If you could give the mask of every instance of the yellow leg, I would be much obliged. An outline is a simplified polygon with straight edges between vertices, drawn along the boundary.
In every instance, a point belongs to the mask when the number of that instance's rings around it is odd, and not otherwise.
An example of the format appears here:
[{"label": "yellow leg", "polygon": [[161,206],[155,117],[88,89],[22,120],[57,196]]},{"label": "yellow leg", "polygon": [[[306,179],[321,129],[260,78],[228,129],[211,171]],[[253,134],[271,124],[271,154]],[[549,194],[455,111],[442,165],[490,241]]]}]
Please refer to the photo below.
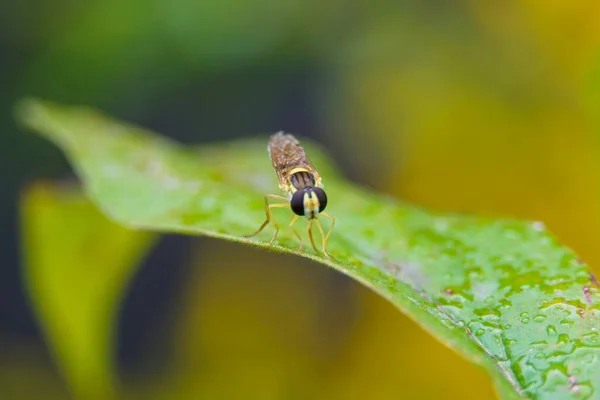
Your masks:
[{"label": "yellow leg", "polygon": [[331,258],[327,252],[326,247],[326,238],[321,224],[319,220],[315,220],[316,223],[319,229],[322,239],[323,252],[324,254],[327,258]]},{"label": "yellow leg", "polygon": [[319,219],[309,220],[308,228],[308,232],[310,240],[314,250],[318,253],[317,249],[314,242],[311,229],[313,221],[317,224],[319,230],[322,238],[322,247],[324,255],[328,258],[332,258],[328,253],[326,248],[329,237],[332,231],[335,224],[335,219],[327,214],[321,212],[321,214],[332,222],[332,224],[326,236],[324,233],[324,231],[320,222]]},{"label": "yellow leg", "polygon": [[325,247],[327,243],[335,225],[335,219],[329,215],[325,213],[321,213],[321,215],[330,220],[332,224],[324,240],[324,245]]},{"label": "yellow leg", "polygon": [[311,219],[309,220],[308,221],[308,227],[307,229],[310,241],[312,245],[314,250],[318,253],[318,251],[315,245],[312,234],[312,223],[316,220]]},{"label": "yellow leg", "polygon": [[281,200],[283,200],[289,203],[289,199],[281,195],[271,194],[267,194],[266,193],[265,198],[271,198]]},{"label": "yellow leg", "polygon": [[249,235],[245,235],[247,238],[255,236],[263,230],[272,219],[275,228],[275,232],[273,236],[268,245],[272,245],[278,235],[279,227],[276,221],[271,212],[271,208],[278,208],[289,207],[289,204],[269,204],[268,198],[271,198],[287,200],[285,197],[277,195],[272,194],[268,194],[264,196],[265,204],[266,221],[263,223],[257,231]]},{"label": "yellow leg", "polygon": [[293,225],[297,220],[299,216],[295,214],[292,220],[289,225],[296,237],[298,238],[299,242],[299,247],[298,251],[302,251],[303,245],[302,239],[300,235],[297,231],[293,226]]}]

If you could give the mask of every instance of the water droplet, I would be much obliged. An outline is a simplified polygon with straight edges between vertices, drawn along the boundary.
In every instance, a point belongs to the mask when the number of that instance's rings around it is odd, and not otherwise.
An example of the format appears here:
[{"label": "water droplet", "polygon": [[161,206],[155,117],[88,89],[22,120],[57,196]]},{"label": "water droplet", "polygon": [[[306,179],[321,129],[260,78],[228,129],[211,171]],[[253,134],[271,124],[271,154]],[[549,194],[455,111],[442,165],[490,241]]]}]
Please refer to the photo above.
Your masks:
[{"label": "water droplet", "polygon": [[448,227],[448,221],[442,218],[440,218],[435,221],[435,227],[437,231],[441,233],[442,232],[446,231]]},{"label": "water droplet", "polygon": [[476,336],[481,336],[485,334],[485,330],[483,329],[479,329],[475,332]]},{"label": "water droplet", "polygon": [[499,299],[499,305],[502,307],[510,307],[512,306],[512,302],[510,300],[503,298],[501,299]]},{"label": "water droplet", "polygon": [[536,231],[540,232],[545,230],[545,225],[543,222],[539,221],[536,221],[532,223],[532,228]]},{"label": "water droplet", "polygon": [[590,343],[592,344],[597,342],[598,337],[598,333],[596,332],[592,332],[582,336],[582,340],[585,342]]},{"label": "water droplet", "polygon": [[507,324],[503,327],[506,329],[510,329],[513,327],[509,324]]},{"label": "water droplet", "polygon": [[571,326],[574,325],[574,321],[572,320],[566,319],[562,319],[560,322],[560,324],[565,325]]},{"label": "water droplet", "polygon": [[547,317],[545,315],[539,314],[535,316],[534,315],[533,320],[535,322],[543,322]]},{"label": "water droplet", "polygon": [[557,335],[557,331],[555,327],[552,325],[548,325],[547,329],[546,329],[548,336],[555,336]]},{"label": "water droplet", "polygon": [[529,323],[530,319],[527,317],[522,317],[521,320],[522,323],[525,324]]},{"label": "water droplet", "polygon": [[570,340],[569,336],[570,335],[562,333],[564,334],[559,334],[557,342],[561,344],[565,344],[569,342]]}]

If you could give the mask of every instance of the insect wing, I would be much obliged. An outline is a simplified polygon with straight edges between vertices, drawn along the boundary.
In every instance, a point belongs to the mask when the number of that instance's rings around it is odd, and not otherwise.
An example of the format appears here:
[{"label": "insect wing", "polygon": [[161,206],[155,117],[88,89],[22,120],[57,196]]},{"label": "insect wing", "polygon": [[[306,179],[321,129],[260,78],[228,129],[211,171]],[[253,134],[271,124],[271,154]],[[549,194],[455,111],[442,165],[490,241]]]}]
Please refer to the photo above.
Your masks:
[{"label": "insect wing", "polygon": [[290,187],[289,176],[291,171],[299,168],[304,169],[311,173],[317,180],[319,176],[311,162],[295,137],[289,134],[285,134],[280,132],[271,137],[268,147],[272,163],[278,177],[281,188],[285,190]]}]

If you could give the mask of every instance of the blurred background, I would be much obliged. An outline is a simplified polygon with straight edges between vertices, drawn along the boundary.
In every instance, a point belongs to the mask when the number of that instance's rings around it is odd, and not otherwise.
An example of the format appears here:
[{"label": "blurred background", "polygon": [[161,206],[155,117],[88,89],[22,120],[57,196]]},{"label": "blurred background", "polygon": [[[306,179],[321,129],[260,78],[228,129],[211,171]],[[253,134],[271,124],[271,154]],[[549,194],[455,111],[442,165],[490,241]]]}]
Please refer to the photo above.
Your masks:
[{"label": "blurred background", "polygon": [[[351,180],[433,209],[540,220],[600,273],[600,167],[600,3],[595,0],[554,1],[474,0],[333,1],[267,0],[260,1],[174,0],[139,1],[7,0],[0,3],[0,399],[70,399],[65,377],[57,366],[27,297],[23,254],[28,251],[20,225],[20,198],[25,187],[39,180],[69,180],[73,175],[61,152],[45,141],[16,127],[12,108],[19,97],[32,95],[72,104],[86,104],[187,143],[198,144],[285,130],[320,141]],[[119,301],[115,341],[121,399],[366,399],[494,398],[493,389],[484,373],[438,343],[382,299],[338,273],[310,262],[211,239],[163,236],[141,262]]]}]

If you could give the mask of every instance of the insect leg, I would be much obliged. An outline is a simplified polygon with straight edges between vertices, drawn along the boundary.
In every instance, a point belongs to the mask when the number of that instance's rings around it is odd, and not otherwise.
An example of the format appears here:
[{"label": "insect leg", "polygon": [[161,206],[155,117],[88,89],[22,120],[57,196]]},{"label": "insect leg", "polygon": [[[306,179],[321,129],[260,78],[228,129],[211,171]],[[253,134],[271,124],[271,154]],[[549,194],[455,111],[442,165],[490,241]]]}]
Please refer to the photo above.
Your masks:
[{"label": "insect leg", "polygon": [[249,235],[243,236],[248,238],[256,235],[262,231],[272,219],[275,229],[275,233],[269,244],[270,245],[273,243],[277,236],[279,229],[279,227],[276,221],[271,212],[271,208],[289,207],[289,204],[269,204],[268,198],[282,199],[286,199],[284,197],[272,194],[268,194],[264,196],[265,204],[265,209],[266,219],[257,231]]},{"label": "insect leg", "polygon": [[[272,215],[271,208],[286,208],[290,206],[287,204],[269,204],[267,210],[268,208],[268,213],[271,214],[270,220],[271,218],[273,221],[273,225],[275,229],[275,232],[271,240],[269,241],[268,246],[271,246],[277,237],[279,230],[279,226],[276,221],[273,215]],[[269,220],[269,217],[267,217],[267,221],[262,225],[264,226]]]},{"label": "insect leg", "polygon": [[323,230],[322,226],[319,220],[315,220],[315,221],[319,229],[322,239],[323,252],[326,257],[330,258],[329,254],[327,253],[326,246],[326,237]]},{"label": "insect leg", "polygon": [[335,225],[335,218],[332,217],[326,213],[321,213],[321,215],[328,219],[332,222],[332,224],[326,236],[324,241],[325,243],[326,244],[332,232]]},{"label": "insect leg", "polygon": [[312,234],[312,224],[314,220],[313,219],[309,219],[311,220],[308,220],[308,229],[307,227],[309,238],[314,250],[318,253],[318,251],[315,245]]},{"label": "insect leg", "polygon": [[294,215],[293,219],[292,220],[289,225],[296,237],[298,238],[299,242],[299,250],[297,251],[302,251],[303,245],[302,239],[300,235],[294,227],[293,229],[293,225],[299,217],[298,215]]},{"label": "insect leg", "polygon": [[283,200],[287,202],[289,202],[289,199],[283,196],[275,194],[266,194],[265,197],[273,198],[274,199]]}]

